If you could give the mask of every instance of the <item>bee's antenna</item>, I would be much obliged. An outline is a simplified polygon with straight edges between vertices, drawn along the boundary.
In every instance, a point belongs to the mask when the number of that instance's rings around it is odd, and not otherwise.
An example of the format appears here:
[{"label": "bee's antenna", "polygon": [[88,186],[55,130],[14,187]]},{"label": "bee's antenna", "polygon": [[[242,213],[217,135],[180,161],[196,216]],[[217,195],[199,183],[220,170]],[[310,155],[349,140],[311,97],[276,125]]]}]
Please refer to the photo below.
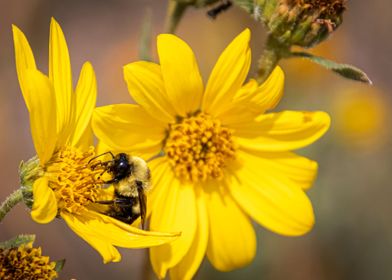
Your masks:
[{"label": "bee's antenna", "polygon": [[162,151],[159,152],[159,153],[153,156],[146,160],[146,162],[149,162],[157,158],[162,157],[166,154]]},{"label": "bee's antenna", "polygon": [[107,154],[110,154],[114,160],[114,158],[115,158],[112,152],[111,151],[107,151],[109,152],[106,152],[102,154],[98,155],[94,157],[89,160],[88,164],[92,163],[90,162],[97,158]]}]

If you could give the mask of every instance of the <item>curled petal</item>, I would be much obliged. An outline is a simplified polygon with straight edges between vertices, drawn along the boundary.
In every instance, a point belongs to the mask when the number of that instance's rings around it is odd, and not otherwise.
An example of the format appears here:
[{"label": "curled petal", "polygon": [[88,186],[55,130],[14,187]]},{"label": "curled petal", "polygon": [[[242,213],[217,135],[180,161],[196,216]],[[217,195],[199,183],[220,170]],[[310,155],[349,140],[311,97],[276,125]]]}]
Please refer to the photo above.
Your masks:
[{"label": "curled petal", "polygon": [[50,189],[48,185],[48,181],[45,177],[41,177],[34,182],[33,189],[33,198],[34,200],[31,212],[32,219],[38,223],[45,224],[51,222],[56,216],[58,211],[57,206],[57,201],[54,192]]},{"label": "curled petal", "polygon": [[107,216],[91,211],[86,211],[77,216],[64,211],[60,214],[70,227],[82,238],[98,251],[102,256],[105,263],[111,261],[115,262],[120,260],[120,256],[117,251],[113,246],[117,246],[125,248],[144,248],[161,245],[174,240],[179,236],[179,233],[165,233],[144,231]]}]

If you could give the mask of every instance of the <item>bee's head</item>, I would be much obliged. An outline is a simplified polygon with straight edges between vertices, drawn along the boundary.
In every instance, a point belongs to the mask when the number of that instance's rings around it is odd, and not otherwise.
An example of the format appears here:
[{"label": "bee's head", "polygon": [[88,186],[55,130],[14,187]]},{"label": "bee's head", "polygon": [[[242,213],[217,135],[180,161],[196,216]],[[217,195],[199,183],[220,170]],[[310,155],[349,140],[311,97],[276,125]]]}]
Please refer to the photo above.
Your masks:
[{"label": "bee's head", "polygon": [[113,160],[113,163],[110,169],[112,170],[110,170],[114,175],[114,176],[120,179],[124,178],[132,174],[134,167],[132,163],[131,163],[127,154],[123,153],[118,153]]}]

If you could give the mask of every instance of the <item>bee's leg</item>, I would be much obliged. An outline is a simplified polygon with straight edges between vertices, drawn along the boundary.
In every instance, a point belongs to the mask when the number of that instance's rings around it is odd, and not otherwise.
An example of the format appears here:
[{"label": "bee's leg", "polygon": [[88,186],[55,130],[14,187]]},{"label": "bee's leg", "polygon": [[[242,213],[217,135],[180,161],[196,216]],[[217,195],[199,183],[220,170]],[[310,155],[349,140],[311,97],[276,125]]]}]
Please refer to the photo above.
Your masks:
[{"label": "bee's leg", "polygon": [[227,10],[232,6],[232,2],[229,0],[225,0],[227,1],[222,1],[219,5],[214,8],[213,8],[208,11],[207,10],[207,15],[212,19],[216,19],[217,16],[223,12]]},{"label": "bee's leg", "polygon": [[109,184],[118,183],[119,180],[117,178],[113,178],[113,179],[106,181],[104,181],[105,184]]}]

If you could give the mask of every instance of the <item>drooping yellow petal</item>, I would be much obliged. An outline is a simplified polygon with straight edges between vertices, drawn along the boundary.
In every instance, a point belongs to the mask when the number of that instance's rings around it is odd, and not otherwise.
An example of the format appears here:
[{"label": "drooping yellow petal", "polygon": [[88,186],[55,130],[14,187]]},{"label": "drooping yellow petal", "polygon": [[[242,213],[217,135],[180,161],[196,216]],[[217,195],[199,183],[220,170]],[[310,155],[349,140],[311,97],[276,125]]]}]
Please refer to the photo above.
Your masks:
[{"label": "drooping yellow petal", "polygon": [[56,124],[56,101],[52,86],[48,78],[43,74],[37,70],[26,70],[25,76],[26,86],[26,93],[33,98],[30,99],[30,126],[35,149],[40,160],[40,164],[43,165],[50,159],[54,151],[57,139]]},{"label": "drooping yellow petal", "polygon": [[161,121],[169,123],[174,121],[176,113],[169,101],[163,80],[161,71],[161,67],[157,64],[143,61],[132,63],[124,66],[124,78],[127,83],[128,89],[133,99],[153,117]]},{"label": "drooping yellow petal", "polygon": [[202,192],[201,192],[196,195],[197,216],[198,216],[197,225],[197,229],[194,240],[191,247],[188,252],[178,265],[177,265],[170,270],[170,279],[174,280],[177,279],[181,280],[192,279],[195,274],[200,266],[204,258],[206,252],[208,241],[209,230],[208,219],[208,215],[204,196]]},{"label": "drooping yellow petal", "polygon": [[31,216],[34,221],[38,223],[45,224],[50,222],[56,217],[58,209],[57,208],[57,201],[54,193],[48,185],[48,181],[46,177],[41,177],[36,180],[33,185],[33,198],[34,200],[31,212]]},{"label": "drooping yellow petal", "polygon": [[163,80],[166,88],[166,93],[170,102],[178,115],[182,116],[186,116],[187,113],[193,112],[199,109],[203,92],[203,82],[198,67],[196,59],[192,50],[186,43],[176,36],[169,34],[162,34],[158,36],[157,45]]},{"label": "drooping yellow petal", "polygon": [[258,116],[266,111],[274,108],[279,102],[283,95],[284,81],[284,74],[281,68],[277,66],[266,81],[260,85],[254,80],[251,80],[240,89],[236,94],[233,100],[226,110],[219,115],[219,117],[225,125],[240,125],[243,123],[247,123],[254,120]]},{"label": "drooping yellow petal", "polygon": [[250,29],[246,29],[234,39],[220,56],[212,72],[208,81],[202,103],[202,110],[215,116],[219,116],[220,112],[224,111],[226,107],[231,105],[234,96],[243,84],[248,73],[251,61],[251,52],[249,47],[250,33]]},{"label": "drooping yellow petal", "polygon": [[260,161],[257,157],[247,153],[239,152],[238,155],[244,165],[235,169],[236,178],[231,179],[228,185],[231,193],[235,199],[250,216],[263,226],[278,234],[293,236],[302,235],[308,232],[314,226],[314,215],[311,203],[302,189],[301,189],[281,173],[277,172],[272,168],[268,169],[264,169],[258,165]]},{"label": "drooping yellow petal", "polygon": [[[181,184],[178,180],[173,178],[172,182],[168,187],[169,192],[165,193],[161,200],[156,202],[157,203],[151,216],[150,229],[167,232],[181,232],[181,237],[177,240],[169,244],[150,249],[150,258],[154,271],[160,278],[164,278],[168,270],[178,264],[185,256],[191,247],[195,236],[197,224],[196,202],[195,193],[192,185],[188,184]],[[174,176],[170,173],[165,176]]]},{"label": "drooping yellow petal", "polygon": [[85,224],[84,221],[85,220],[83,216],[75,216],[65,211],[61,213],[61,216],[65,221],[70,228],[79,236],[84,240],[91,246],[101,254],[104,263],[114,262],[118,262],[121,260],[121,256],[117,249],[109,242],[106,241],[106,239],[102,239],[98,236],[91,234],[91,230],[88,225]]},{"label": "drooping yellow petal", "polygon": [[77,148],[77,144],[81,141],[82,136],[89,137],[85,135],[85,134],[90,124],[92,116],[96,103],[97,89],[96,84],[96,80],[94,70],[92,66],[88,61],[83,65],[78,83],[76,87],[75,96],[76,105],[75,114],[75,122],[73,130],[73,135],[71,139],[71,145]]},{"label": "drooping yellow petal", "polygon": [[209,240],[207,250],[207,255],[209,260],[216,269],[223,271],[228,271],[245,266],[253,260],[256,252],[256,236],[252,225],[248,218],[239,207],[228,191],[226,186],[220,185],[214,185],[218,183],[216,182],[209,184],[205,189],[207,201],[209,220]]},{"label": "drooping yellow petal", "polygon": [[155,150],[156,154],[160,152],[161,144],[165,136],[165,125],[150,116],[144,109],[137,105],[129,104],[117,104],[96,108],[93,115],[92,125],[94,133],[98,138],[101,141],[112,149],[120,151],[131,152],[147,150]]},{"label": "drooping yellow petal", "polygon": [[[69,130],[69,126],[72,121],[74,108],[72,105],[72,77],[69,53],[65,38],[62,30],[60,26],[54,18],[52,17],[50,27],[49,52],[49,78],[53,85],[56,96],[57,106],[57,127],[59,132],[63,132],[65,130]],[[58,141],[64,141],[67,139],[63,138]]]},{"label": "drooping yellow petal", "polygon": [[30,99],[34,97],[29,95],[28,84],[26,80],[26,76],[25,72],[27,69],[36,70],[36,66],[33,54],[29,44],[24,34],[19,28],[14,25],[12,25],[15,53],[15,57],[17,74],[20,86],[27,108],[30,112],[31,103]]},{"label": "drooping yellow petal", "polygon": [[63,211],[61,214],[71,228],[79,235],[95,248],[104,258],[104,262],[113,261],[119,261],[117,250],[112,246],[117,246],[125,248],[145,248],[153,246],[158,246],[176,239],[179,235],[179,233],[165,233],[144,231],[107,216],[91,211],[86,211],[78,215],[73,215]]},{"label": "drooping yellow petal", "polygon": [[255,164],[262,170],[266,172],[273,171],[276,176],[279,177],[283,176],[289,179],[299,187],[303,189],[307,189],[311,187],[317,175],[318,163],[305,157],[300,156],[290,152],[264,152],[252,151],[251,153],[254,157],[253,156],[254,161],[249,164]]},{"label": "drooping yellow petal", "polygon": [[242,149],[253,151],[285,151],[292,150],[304,147],[312,143],[321,137],[328,129],[330,125],[330,118],[328,114],[324,112],[310,112],[285,111],[278,113],[274,113],[262,115],[255,121],[238,125],[229,126],[235,130],[235,140]]}]

